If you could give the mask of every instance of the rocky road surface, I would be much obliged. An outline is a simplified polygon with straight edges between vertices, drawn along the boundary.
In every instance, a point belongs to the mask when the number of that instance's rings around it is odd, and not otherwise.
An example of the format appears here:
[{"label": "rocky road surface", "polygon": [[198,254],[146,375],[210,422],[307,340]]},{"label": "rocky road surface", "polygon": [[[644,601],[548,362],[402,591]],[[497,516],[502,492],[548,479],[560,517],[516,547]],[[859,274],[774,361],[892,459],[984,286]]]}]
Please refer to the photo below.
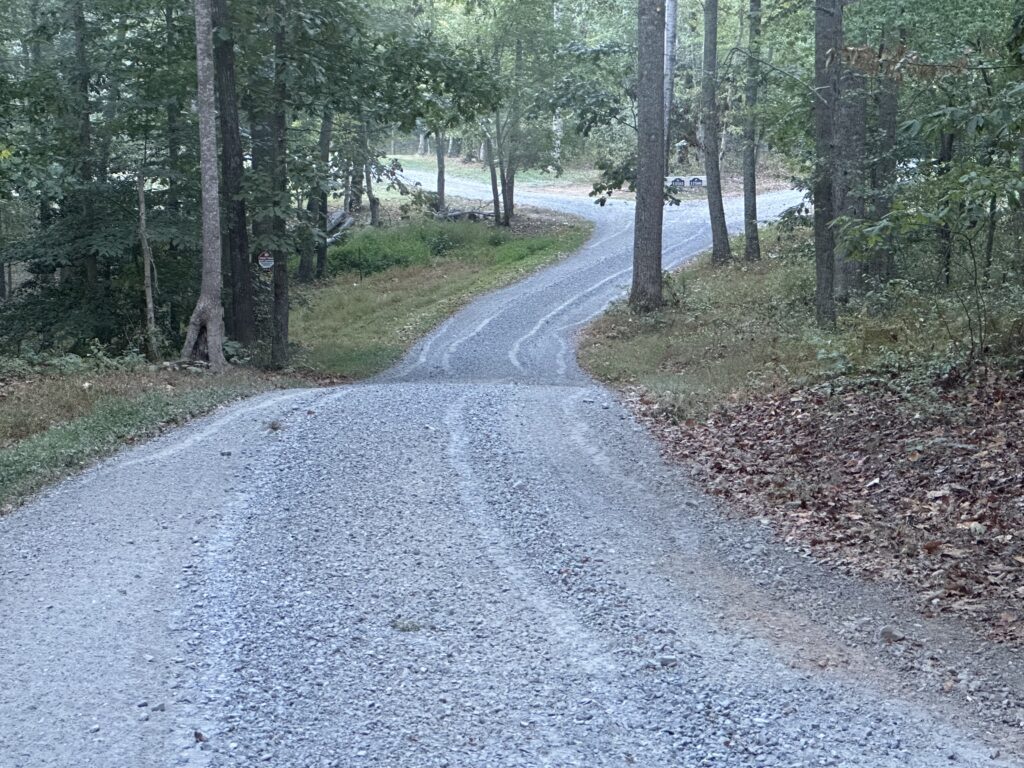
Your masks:
[{"label": "rocky road surface", "polygon": [[[334,389],[277,392],[246,401],[115,457],[62,484],[0,521],[0,764],[3,768],[206,766],[354,767],[641,766],[1008,766],[1020,763],[1017,658],[986,647],[960,626],[916,621],[896,594],[827,572],[776,543],[758,522],[729,521],[659,458],[657,447],[609,393],[578,370],[572,333],[623,292],[629,281],[632,207],[524,195],[522,201],[588,216],[595,221],[594,237],[582,251],[518,284],[482,298],[449,320],[391,371],[371,382]],[[696,202],[666,211],[666,261],[678,263],[710,245],[705,205]],[[773,214],[796,199],[791,193],[765,196],[762,211]],[[474,196],[483,190],[452,178],[449,193]]]}]

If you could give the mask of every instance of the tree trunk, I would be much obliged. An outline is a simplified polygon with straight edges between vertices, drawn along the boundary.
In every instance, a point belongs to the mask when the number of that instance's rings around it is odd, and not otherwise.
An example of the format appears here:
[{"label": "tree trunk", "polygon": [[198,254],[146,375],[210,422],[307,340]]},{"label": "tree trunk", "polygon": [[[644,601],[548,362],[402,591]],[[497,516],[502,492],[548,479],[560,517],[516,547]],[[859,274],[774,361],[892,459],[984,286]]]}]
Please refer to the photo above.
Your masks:
[{"label": "tree trunk", "polygon": [[[877,97],[878,126],[876,146],[878,159],[872,169],[873,210],[871,214],[873,219],[880,220],[891,212],[895,186],[897,182],[897,163],[896,156],[898,125],[899,87],[897,81],[883,75]],[[873,253],[868,263],[868,274],[883,281],[892,278],[894,270],[894,259],[891,247],[881,247]]]},{"label": "tree trunk", "polygon": [[[274,42],[274,66],[273,109],[271,119],[271,144],[272,148],[271,187],[275,200],[284,200],[288,197],[286,166],[287,132],[287,93],[285,65],[286,57],[286,8],[283,0],[276,2]],[[271,367],[284,368],[289,362],[289,314],[288,253],[284,246],[287,234],[287,223],[281,211],[280,205],[276,205],[273,220],[274,250]]]},{"label": "tree trunk", "polygon": [[720,159],[720,128],[718,111],[717,88],[718,65],[717,61],[718,31],[718,0],[704,0],[704,53],[703,57],[702,100],[708,202],[712,233],[712,264],[724,264],[731,260],[731,251],[722,195],[722,185]]},{"label": "tree trunk", "polygon": [[375,195],[373,191],[372,180],[372,162],[367,162],[364,167],[365,177],[365,185],[370,211],[370,225],[374,227],[380,226],[380,200]]},{"label": "tree trunk", "polygon": [[[866,84],[864,76],[843,66],[835,114],[836,124],[833,130],[835,135],[842,134],[842,141],[837,143],[833,196],[836,216],[862,220],[866,214],[865,195],[865,158],[867,154],[867,107]],[[840,247],[835,250],[835,300],[846,303],[851,296],[863,290],[866,266],[865,262],[847,257],[846,249]]]},{"label": "tree trunk", "polygon": [[501,203],[497,172],[492,144],[489,134],[485,139],[485,153],[490,175],[493,206],[494,220],[495,225],[501,224]]},{"label": "tree trunk", "polygon": [[[94,180],[91,119],[91,105],[89,92],[91,76],[87,52],[87,30],[83,0],[75,0],[72,10],[72,23],[74,34],[75,69],[73,78],[76,100],[78,131],[78,167],[79,177],[82,182],[89,182]],[[98,287],[98,263],[96,253],[91,251],[83,255],[84,273],[85,290],[92,295]],[[84,190],[80,194],[80,201],[82,208],[82,220],[86,222],[91,221],[89,193]]]},{"label": "tree trunk", "polygon": [[211,0],[195,0],[196,54],[198,90],[197,96],[200,136],[200,162],[202,221],[202,276],[200,294],[189,323],[186,339],[181,357],[188,360],[207,359],[213,372],[222,372],[225,366],[223,351],[224,331],[221,291],[222,287],[219,185],[217,161],[216,110],[214,86],[213,41]]},{"label": "tree trunk", "polygon": [[836,318],[834,292],[834,242],[831,226],[834,218],[832,177],[835,153],[834,138],[834,111],[837,95],[838,50],[842,35],[842,0],[818,0],[815,10],[815,96],[814,109],[816,165],[813,184],[816,281],[815,312],[818,325],[825,328],[833,328]]},{"label": "tree trunk", "polygon": [[438,211],[443,211],[446,209],[445,190],[445,159],[446,155],[445,148],[445,133],[438,129],[435,133],[435,151],[437,162],[437,179],[436,183],[437,195],[437,203]]},{"label": "tree trunk", "polygon": [[638,0],[638,152],[633,259],[633,276],[629,304],[634,311],[644,312],[659,308],[663,302],[662,289],[662,229],[664,206],[664,79],[665,7],[659,0]]},{"label": "tree trunk", "polygon": [[316,170],[316,183],[310,191],[307,209],[309,216],[309,226],[319,230],[321,236],[314,238],[307,238],[302,246],[297,277],[299,282],[308,283],[314,279],[314,273],[318,270],[319,252],[321,242],[326,248],[326,214],[322,199],[327,181],[331,138],[333,127],[333,113],[330,108],[326,108],[322,117],[318,142],[318,166]]},{"label": "tree trunk", "polygon": [[667,175],[672,152],[671,131],[671,116],[674,100],[674,86],[676,62],[677,32],[677,0],[667,0],[666,5],[664,64],[664,135],[665,149],[664,154],[666,162],[665,167],[665,174]]},{"label": "tree trunk", "polygon": [[[168,173],[167,184],[167,209],[176,212],[180,209],[180,201],[178,193],[178,182],[176,172],[179,164],[180,146],[180,119],[181,103],[177,96],[170,96],[166,102],[167,142]],[[173,4],[168,1],[164,8],[167,51],[175,51],[174,16]]]},{"label": "tree trunk", "polygon": [[330,154],[333,131],[334,115],[332,109],[328,107],[325,111],[322,120],[318,142],[318,146],[321,180],[320,188],[314,191],[316,198],[316,225],[324,237],[317,240],[316,251],[316,278],[321,279],[326,275],[327,257],[327,248],[326,235],[328,216],[328,194],[326,188],[326,183],[330,173]]},{"label": "tree trunk", "polygon": [[[953,238],[952,230],[948,224],[944,224],[939,227],[940,253],[940,278],[943,285],[947,287],[951,286],[952,278]],[[940,173],[944,174],[948,172],[948,168],[954,157],[955,135],[950,133],[945,133],[940,136],[940,149],[938,161],[941,167]]]},{"label": "tree trunk", "polygon": [[145,195],[145,177],[141,167],[137,175],[137,186],[139,225],[139,235],[143,259],[143,277],[145,308],[145,334],[147,358],[152,362],[160,359],[156,325],[152,277],[153,265],[153,257],[147,230],[147,213]]},{"label": "tree trunk", "polygon": [[757,202],[758,121],[756,111],[759,98],[761,32],[761,0],[749,0],[749,38],[746,65],[744,137],[743,175],[744,193],[744,222],[745,238],[744,255],[746,261],[755,261],[761,259],[761,250],[759,236]]},{"label": "tree trunk", "polygon": [[213,0],[215,35],[214,56],[222,146],[221,151],[221,166],[226,207],[228,262],[230,269],[231,304],[230,326],[234,338],[243,345],[250,346],[256,339],[254,304],[246,203],[243,192],[244,158],[240,128],[236,83],[234,43],[227,0]]}]

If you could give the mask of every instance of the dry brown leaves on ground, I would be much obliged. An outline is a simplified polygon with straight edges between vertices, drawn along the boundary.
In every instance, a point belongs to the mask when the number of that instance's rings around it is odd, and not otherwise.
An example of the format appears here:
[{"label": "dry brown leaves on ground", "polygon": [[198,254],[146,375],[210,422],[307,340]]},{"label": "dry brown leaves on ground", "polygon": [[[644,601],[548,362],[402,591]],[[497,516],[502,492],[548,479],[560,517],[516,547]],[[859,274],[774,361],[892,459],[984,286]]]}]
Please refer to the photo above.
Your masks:
[{"label": "dry brown leaves on ground", "polygon": [[817,557],[873,577],[905,583],[920,593],[922,611],[929,615],[948,611],[977,621],[994,640],[1024,643],[1024,404],[1024,382],[1019,377],[989,376],[985,381],[947,391],[925,381],[902,390],[883,380],[863,381],[764,395],[747,402],[720,407],[706,421],[677,423],[639,392],[629,395],[637,411],[663,440],[667,454],[689,466],[700,485],[746,512],[771,519],[787,543],[809,548]]}]

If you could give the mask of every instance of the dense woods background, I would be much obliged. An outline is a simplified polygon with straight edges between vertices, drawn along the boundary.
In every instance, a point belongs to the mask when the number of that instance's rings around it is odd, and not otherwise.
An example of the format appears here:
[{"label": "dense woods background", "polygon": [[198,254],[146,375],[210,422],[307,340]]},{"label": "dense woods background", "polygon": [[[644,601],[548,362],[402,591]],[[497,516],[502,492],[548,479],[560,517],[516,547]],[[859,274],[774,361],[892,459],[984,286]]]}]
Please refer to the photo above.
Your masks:
[{"label": "dense woods background", "polygon": [[[638,6],[620,0],[338,3],[327,0],[243,3],[211,0],[223,291],[229,358],[247,356],[279,368],[288,364],[289,281],[321,279],[327,272],[329,238],[346,211],[365,210],[368,224],[379,225],[380,193],[405,187],[392,155],[431,152],[439,168],[438,196],[420,201],[436,210],[446,206],[443,182],[446,158],[474,160],[492,171],[494,223],[508,225],[514,215],[516,176],[525,169],[600,168],[595,193],[603,198],[648,172],[706,171],[718,261],[757,259],[755,175],[766,164],[807,191],[813,206],[817,321],[828,330],[852,306],[882,316],[895,305],[919,304],[923,313],[940,313],[955,351],[966,361],[1021,348],[1023,101],[1024,25],[1012,0],[973,4],[895,0],[798,2],[794,0],[640,3],[640,18],[653,7],[662,46],[636,46]],[[0,25],[0,347],[6,355],[103,351],[173,357],[182,348],[199,291],[201,235],[195,6],[181,0],[14,0]],[[731,251],[722,223],[720,162],[727,178],[745,181],[748,235],[742,255]],[[637,135],[644,55],[659,57],[647,91],[661,95],[659,135]],[[649,297],[640,306],[657,306],[656,267]],[[268,273],[255,264],[260,253],[275,259]],[[660,167],[650,157],[655,145],[664,148]]]}]

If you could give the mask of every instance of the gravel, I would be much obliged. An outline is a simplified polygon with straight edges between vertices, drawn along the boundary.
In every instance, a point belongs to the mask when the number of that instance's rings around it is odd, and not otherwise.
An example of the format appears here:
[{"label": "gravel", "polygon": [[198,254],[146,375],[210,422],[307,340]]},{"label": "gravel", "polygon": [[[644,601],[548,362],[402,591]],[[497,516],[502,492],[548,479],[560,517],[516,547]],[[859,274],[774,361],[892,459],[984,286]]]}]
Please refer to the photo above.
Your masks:
[{"label": "gravel", "polygon": [[[756,524],[728,519],[659,458],[657,447],[609,392],[591,382],[575,365],[571,335],[627,285],[632,207],[619,201],[599,210],[587,201],[523,195],[524,201],[595,218],[595,237],[583,251],[516,286],[485,296],[447,322],[392,371],[366,384],[326,390],[300,390],[259,396],[124,453],[56,487],[0,522],[0,766],[51,766],[489,767],[500,766],[856,766],[1021,765],[1014,657],[986,648],[983,666],[1004,665],[1005,692],[984,674],[958,669],[954,689],[942,694],[955,653],[979,642],[953,625],[918,627],[886,589],[843,578],[785,549]],[[670,261],[685,259],[708,245],[709,233],[702,204],[667,209],[666,240]],[[795,200],[790,193],[765,196],[763,210],[776,211]],[[450,179],[450,193],[470,196],[480,189]]]}]

